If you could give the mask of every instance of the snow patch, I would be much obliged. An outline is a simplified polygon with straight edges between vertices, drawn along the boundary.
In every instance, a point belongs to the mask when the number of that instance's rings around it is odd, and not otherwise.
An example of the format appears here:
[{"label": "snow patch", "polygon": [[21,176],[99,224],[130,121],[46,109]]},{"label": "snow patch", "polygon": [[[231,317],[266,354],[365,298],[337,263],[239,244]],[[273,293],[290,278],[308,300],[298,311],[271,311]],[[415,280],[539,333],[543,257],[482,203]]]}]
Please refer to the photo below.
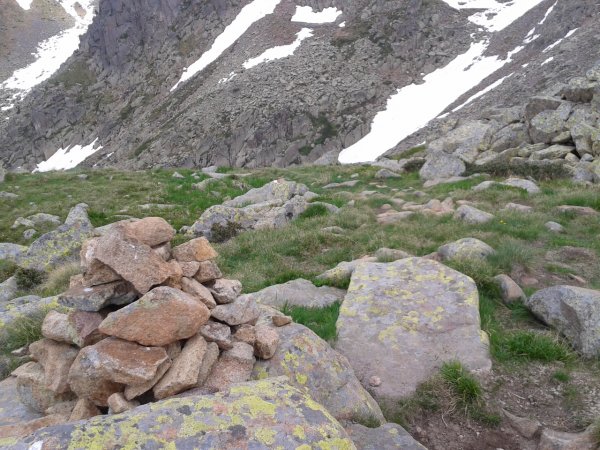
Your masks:
[{"label": "snow patch", "polygon": [[[29,65],[14,72],[12,76],[0,84],[0,89],[17,91],[11,100],[13,102],[23,98],[33,87],[51,77],[70,56],[79,48],[80,36],[84,34],[93,20],[94,13],[93,0],[61,0],[60,4],[75,20],[74,26],[40,43],[35,54],[36,60]],[[83,17],[78,14],[75,5],[80,5],[85,13]]]},{"label": "snow patch", "polygon": [[547,11],[544,16],[544,17],[539,23],[540,25],[544,24],[556,6],[558,2],[558,0],[547,10]]},{"label": "snow patch", "polygon": [[31,6],[32,0],[16,0],[16,1],[23,10],[29,10]]},{"label": "snow patch", "polygon": [[276,7],[282,0],[254,0],[244,7],[236,17],[215,40],[211,48],[207,51],[195,62],[186,69],[178,82],[171,88],[171,92],[177,89],[179,85],[185,82],[200,72],[210,64],[220,57],[223,52],[232,45],[256,22],[268,15],[273,13]]},{"label": "snow patch", "polygon": [[540,66],[543,66],[549,63],[554,60],[554,57],[550,57],[548,58],[540,64],[542,65]]},{"label": "snow patch", "polygon": [[243,63],[244,69],[249,69],[262,63],[287,57],[293,55],[295,51],[301,44],[303,40],[312,36],[313,34],[313,30],[306,28],[302,28],[300,32],[297,33],[297,37],[295,41],[289,45],[277,46],[267,50],[257,57],[250,59]]},{"label": "snow patch", "polygon": [[218,84],[221,84],[229,82],[232,79],[237,75],[235,72],[230,72],[230,74],[226,77],[223,78],[218,81]]},{"label": "snow patch", "polygon": [[332,23],[336,21],[338,16],[343,13],[333,6],[326,8],[319,12],[314,12],[311,6],[296,6],[296,12],[290,21],[304,23],[317,24]]},{"label": "snow patch", "polygon": [[65,170],[73,168],[77,166],[87,158],[103,148],[101,145],[95,148],[98,138],[96,138],[92,143],[86,146],[77,145],[58,150],[47,160],[38,164],[36,168],[33,172],[46,172],[56,170]]},{"label": "snow patch", "polygon": [[577,28],[568,32],[565,36],[565,37],[558,40],[544,49],[541,53],[546,53],[561,44],[564,40],[568,38],[575,33],[578,29],[579,28]]}]

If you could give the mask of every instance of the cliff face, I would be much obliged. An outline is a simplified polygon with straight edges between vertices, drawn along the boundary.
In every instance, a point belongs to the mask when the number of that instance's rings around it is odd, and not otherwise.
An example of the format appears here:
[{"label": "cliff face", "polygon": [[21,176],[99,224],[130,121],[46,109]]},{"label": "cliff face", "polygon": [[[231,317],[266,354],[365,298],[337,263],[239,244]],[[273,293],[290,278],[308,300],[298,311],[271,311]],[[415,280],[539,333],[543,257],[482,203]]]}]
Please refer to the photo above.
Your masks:
[{"label": "cliff face", "polygon": [[[185,70],[213,46],[214,41],[250,2],[246,0],[101,0],[94,20],[77,51],[53,78],[35,88],[0,127],[0,157],[11,167],[23,166],[31,169],[61,148],[92,143],[96,139],[104,147],[86,160],[84,164],[130,168],[224,164],[240,166],[288,165],[314,161],[328,152],[336,153],[368,134],[373,117],[399,88],[413,83],[467,51],[474,40],[485,38],[486,32],[468,20],[469,12],[456,10],[441,0],[351,0],[313,0],[301,4],[319,11],[332,6],[343,12],[332,23],[314,24],[291,22],[297,5],[290,0],[274,1],[274,12],[253,23],[241,37],[198,74],[171,92]],[[543,39],[550,42],[564,36],[560,19],[572,26],[594,28],[594,1],[558,1],[555,9],[563,12],[554,19]],[[553,2],[547,0],[527,14],[531,17],[493,37],[488,51],[505,55],[523,40],[529,22],[538,22]],[[303,27],[312,30],[312,35],[301,42],[291,56],[244,69],[244,63],[271,48],[294,43]],[[566,70],[567,62],[546,76],[549,80]],[[532,47],[529,59],[540,49]]]}]

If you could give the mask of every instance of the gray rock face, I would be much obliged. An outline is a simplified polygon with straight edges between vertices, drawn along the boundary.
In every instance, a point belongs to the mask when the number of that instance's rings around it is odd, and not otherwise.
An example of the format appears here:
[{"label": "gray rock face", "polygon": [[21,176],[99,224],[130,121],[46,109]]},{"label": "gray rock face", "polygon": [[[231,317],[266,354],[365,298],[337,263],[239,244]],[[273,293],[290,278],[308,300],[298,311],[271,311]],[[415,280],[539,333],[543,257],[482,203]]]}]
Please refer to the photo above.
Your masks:
[{"label": "gray rock face", "polygon": [[15,263],[20,260],[21,256],[27,252],[28,248],[24,246],[16,244],[10,243],[0,243],[0,260],[7,261]]},{"label": "gray rock face", "polygon": [[[93,429],[93,444],[107,450],[130,447],[149,448],[159,448],[171,445],[178,449],[197,448],[211,449],[242,448],[264,449],[273,448],[295,448],[304,445],[308,448],[355,449],[354,445],[342,427],[324,407],[314,401],[306,391],[290,386],[284,378],[266,380],[235,385],[223,392],[212,395],[193,395],[181,398],[176,398],[142,406],[118,415],[99,416],[86,421],[70,423],[43,429],[5,448],[15,450],[25,450],[38,441],[40,447],[71,448],[85,447],[89,439],[86,435]],[[300,435],[289,430],[303,430]],[[248,408],[249,402],[257,407]]]},{"label": "gray rock face", "polygon": [[373,422],[384,423],[385,421],[379,407],[368,392],[362,387],[347,359],[330,347],[328,343],[324,341],[309,329],[301,325],[292,323],[277,329],[280,335],[280,343],[273,357],[268,360],[258,360],[254,367],[253,378],[261,379],[285,375],[289,379],[291,384],[300,388],[306,388],[317,401],[325,406],[331,414],[339,420],[344,420],[356,422]]},{"label": "gray rock face", "polygon": [[376,428],[368,428],[359,424],[354,424],[346,428],[346,430],[356,446],[358,450],[427,450],[426,448],[411,437],[409,433],[400,426],[394,423],[388,423]]},{"label": "gray rock face", "polygon": [[310,205],[303,195],[308,193],[308,189],[303,185],[283,180],[276,180],[260,188],[252,190],[221,205],[216,205],[206,210],[201,216],[191,227],[188,233],[197,236],[204,236],[211,240],[226,240],[241,231],[253,229],[266,229],[282,227],[307,209]]},{"label": "gray rock face", "polygon": [[474,207],[467,205],[461,205],[456,211],[454,218],[465,222],[469,224],[481,224],[486,223],[494,219],[494,215],[480,210]]},{"label": "gray rock face", "polygon": [[326,286],[320,287],[314,286],[310,281],[302,279],[298,279],[281,284],[268,287],[260,291],[253,293],[247,295],[258,303],[276,308],[281,309],[285,306],[299,306],[309,308],[323,308],[329,306],[335,302],[342,301],[345,294],[344,290]]},{"label": "gray rock face", "polygon": [[465,238],[442,246],[438,249],[438,253],[443,260],[482,260],[495,253],[494,249],[484,242],[474,238]]},{"label": "gray rock face", "polygon": [[16,277],[12,276],[5,281],[0,284],[0,303],[4,302],[13,298],[14,298],[18,291],[18,287]]},{"label": "gray rock face", "polygon": [[14,425],[27,422],[41,417],[42,415],[27,407],[20,401],[17,392],[17,381],[15,377],[9,377],[0,382],[0,427],[8,425]]},{"label": "gray rock face", "polygon": [[[375,399],[391,405],[415,392],[417,386],[431,376],[446,360],[458,360],[471,370],[489,370],[491,366],[488,337],[480,328],[478,291],[472,279],[437,262],[421,258],[409,258],[387,264],[375,263],[363,264],[355,269],[337,321],[338,338],[335,348],[348,358],[363,386],[368,386],[371,378],[378,377],[382,383],[369,389]],[[416,357],[420,364],[413,364]]]},{"label": "gray rock face", "polygon": [[427,160],[419,172],[421,179],[426,180],[432,180],[448,178],[455,176],[460,176],[464,174],[466,170],[466,167],[463,161],[458,157],[442,152],[436,152],[429,155]]},{"label": "gray rock face", "polygon": [[600,291],[570,286],[555,286],[537,292],[526,301],[526,306],[540,319],[557,330],[566,337],[573,347],[587,357],[595,357],[600,355]]}]

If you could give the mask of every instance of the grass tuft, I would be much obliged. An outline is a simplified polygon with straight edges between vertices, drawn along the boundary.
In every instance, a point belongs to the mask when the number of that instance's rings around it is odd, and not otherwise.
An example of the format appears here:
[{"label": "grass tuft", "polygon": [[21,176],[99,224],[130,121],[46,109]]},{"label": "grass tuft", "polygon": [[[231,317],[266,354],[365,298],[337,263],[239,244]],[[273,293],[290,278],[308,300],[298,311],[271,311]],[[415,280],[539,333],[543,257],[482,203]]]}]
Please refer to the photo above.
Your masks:
[{"label": "grass tuft", "polygon": [[463,404],[472,404],[481,400],[482,390],[478,381],[464,368],[460,362],[456,361],[444,363],[440,372],[444,380],[451,386],[455,393]]},{"label": "grass tuft", "polygon": [[501,361],[514,360],[532,360],[546,362],[560,361],[563,362],[571,362],[575,356],[573,352],[561,341],[557,338],[553,338],[539,332],[519,330],[518,331],[503,333],[491,333],[491,348],[493,356]]},{"label": "grass tuft", "polygon": [[295,322],[304,325],[310,329],[323,339],[329,342],[333,341],[337,338],[336,322],[339,315],[340,306],[340,302],[336,302],[330,306],[325,308],[284,307],[282,311],[283,313],[292,317]]}]

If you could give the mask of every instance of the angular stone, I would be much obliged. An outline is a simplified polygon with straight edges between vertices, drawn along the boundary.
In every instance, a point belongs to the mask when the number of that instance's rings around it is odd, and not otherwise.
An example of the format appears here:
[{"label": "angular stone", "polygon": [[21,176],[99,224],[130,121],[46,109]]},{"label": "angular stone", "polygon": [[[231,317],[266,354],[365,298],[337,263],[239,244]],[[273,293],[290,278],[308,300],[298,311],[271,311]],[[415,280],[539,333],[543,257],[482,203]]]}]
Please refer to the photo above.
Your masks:
[{"label": "angular stone", "polygon": [[[17,379],[14,375],[0,381],[0,427],[14,425],[18,426],[21,424],[40,418],[42,413],[33,410],[21,402],[17,390]],[[33,365],[37,363],[30,362],[26,364]]]},{"label": "angular stone", "polygon": [[215,259],[218,255],[211,245],[205,237],[200,237],[191,240],[178,246],[173,249],[173,257],[180,262],[201,262]]},{"label": "angular stone", "polygon": [[43,366],[38,363],[30,362],[19,368],[17,379],[17,392],[22,403],[33,410],[42,413],[51,406],[66,401],[72,400],[74,396],[71,392],[61,393],[56,393],[47,387]]},{"label": "angular stone", "polygon": [[194,279],[201,283],[209,282],[222,277],[222,273],[217,265],[214,261],[201,261],[197,272],[194,276]]},{"label": "angular stone", "polygon": [[598,215],[598,211],[590,207],[586,207],[569,205],[562,205],[555,208],[559,213],[568,213],[581,216],[594,216]]},{"label": "angular stone", "polygon": [[495,250],[484,242],[474,238],[465,238],[454,242],[443,245],[438,249],[438,253],[443,261],[452,260],[469,260],[473,261],[480,260],[484,260],[489,256],[495,254]]},{"label": "angular stone", "polygon": [[272,317],[272,323],[277,327],[281,327],[289,324],[292,323],[292,317],[283,315],[280,316],[278,315]]},{"label": "angular stone", "polygon": [[69,329],[73,343],[80,347],[83,347],[94,344],[106,337],[98,328],[104,318],[100,313],[75,310],[69,313],[68,316]]},{"label": "angular stone", "polygon": [[25,423],[21,423],[17,425],[0,426],[0,440],[4,440],[8,438],[21,438],[27,436],[40,429],[57,425],[67,422],[68,416],[57,414],[52,414]]},{"label": "angular stone", "polygon": [[282,284],[270,286],[260,291],[245,295],[255,300],[257,303],[273,307],[277,309],[282,309],[286,306],[297,306],[309,308],[324,308],[342,300],[345,294],[344,290],[326,286],[321,287],[317,287],[309,281],[304,279],[297,279]]},{"label": "angular stone", "polygon": [[[386,423],[381,410],[375,401],[361,385],[347,359],[331,348],[331,346],[306,327],[298,324],[291,324],[278,330],[280,337],[280,343],[273,357],[268,360],[257,360],[253,372],[253,379],[261,379],[269,377],[286,376],[291,384],[302,389],[307,389],[316,400],[323,405],[339,420],[363,423]],[[268,323],[268,315],[265,311],[265,322]],[[276,312],[271,314],[273,319],[278,316]]]},{"label": "angular stone", "polygon": [[199,387],[203,387],[220,355],[219,349],[216,343],[208,343],[199,371],[196,386]]},{"label": "angular stone", "polygon": [[199,300],[210,309],[213,309],[217,304],[210,290],[204,286],[196,280],[192,278],[183,277],[181,281],[181,287],[182,291],[191,295]]},{"label": "angular stone", "polygon": [[122,237],[116,232],[111,232],[99,239],[95,253],[97,259],[110,267],[124,279],[130,282],[140,294],[145,294],[154,286],[162,283],[173,275],[172,267],[168,264],[148,246],[132,239]]},{"label": "angular stone", "polygon": [[501,210],[504,211],[513,211],[523,213],[529,213],[533,212],[533,208],[529,206],[510,202]]},{"label": "angular stone", "polygon": [[534,315],[547,324],[553,327],[566,337],[573,347],[587,357],[593,358],[600,355],[600,291],[564,285],[551,287],[538,291],[526,301],[526,305]]},{"label": "angular stone", "polygon": [[273,328],[266,325],[260,324],[255,327],[255,332],[256,338],[254,344],[254,353],[256,357],[266,360],[272,358],[276,351],[280,341],[279,333]]},{"label": "angular stone", "polygon": [[111,395],[108,399],[108,405],[112,414],[119,414],[130,410],[135,408],[139,406],[139,402],[135,401],[128,401],[122,393],[116,393]]},{"label": "angular stone", "polygon": [[34,360],[38,361],[44,368],[44,376],[46,383],[46,387],[57,394],[61,394],[69,392],[68,377],[69,370],[78,353],[78,349],[68,344],[56,342],[50,339],[43,339],[29,345],[29,351]]},{"label": "angular stone", "polygon": [[225,324],[220,323],[209,320],[206,324],[201,327],[198,333],[203,337],[209,342],[216,342],[220,349],[224,350],[228,350],[233,347],[233,343],[231,339],[231,330],[229,326]]},{"label": "angular stone", "polygon": [[62,402],[54,405],[45,410],[44,414],[46,415],[59,414],[64,416],[69,417],[73,410],[78,400],[72,400],[70,401]]},{"label": "angular stone", "polygon": [[468,205],[461,205],[456,211],[454,218],[460,220],[469,224],[481,224],[486,223],[494,219],[496,217],[491,214]]},{"label": "angular stone", "polygon": [[359,424],[353,424],[346,428],[346,430],[356,446],[357,450],[428,450],[418,442],[405,430],[400,425],[393,423],[388,423],[376,428],[369,428]]},{"label": "angular stone", "polygon": [[231,303],[241,294],[242,290],[242,286],[240,281],[236,280],[232,280],[220,278],[214,281],[209,284],[209,288],[217,304],[226,304]]},{"label": "angular stone", "polygon": [[423,180],[431,180],[448,178],[454,176],[460,176],[464,174],[467,169],[463,160],[456,156],[446,153],[442,151],[429,154],[425,163],[419,172],[420,178]]},{"label": "angular stone", "polygon": [[377,223],[380,225],[392,225],[401,222],[414,215],[416,213],[413,211],[402,211],[400,212],[391,210],[377,215]]},{"label": "angular stone", "polygon": [[180,265],[182,269],[182,273],[183,277],[192,278],[194,277],[200,268],[200,263],[195,261],[190,261],[192,262],[180,262]]},{"label": "angular stone", "polygon": [[180,354],[174,360],[170,368],[163,377],[154,387],[153,392],[156,399],[161,399],[169,397],[196,386],[201,365],[207,349],[207,342],[201,335],[196,335],[187,341]]},{"label": "angular stone", "polygon": [[541,190],[534,181],[518,178],[512,177],[507,179],[500,184],[507,186],[514,187],[522,189],[526,191],[530,194],[537,194],[541,192]]},{"label": "angular stone", "polygon": [[217,391],[225,390],[235,383],[245,382],[250,379],[255,362],[254,351],[253,347],[243,342],[234,342],[232,349],[223,352],[213,367],[211,372],[203,387]]},{"label": "angular stone", "polygon": [[150,346],[163,346],[178,340],[186,339],[196,334],[202,325],[208,321],[210,312],[205,305],[188,294],[170,287],[157,287],[138,300],[117,311],[109,314],[100,325],[99,329],[102,333],[112,336]]},{"label": "angular stone", "polygon": [[376,172],[375,177],[377,179],[383,179],[381,180],[392,178],[401,178],[401,175],[388,169],[383,168]]},{"label": "angular stone", "polygon": [[151,248],[158,255],[165,261],[167,262],[171,259],[172,255],[172,251],[170,242],[165,243]]},{"label": "angular stone", "polygon": [[312,448],[354,450],[354,445],[341,426],[324,407],[315,402],[305,390],[300,390],[289,385],[285,379],[279,378],[233,386],[225,392],[209,395],[193,395],[182,398],[176,398],[141,406],[117,416],[96,417],[86,422],[77,422],[40,430],[23,440],[7,446],[7,450],[29,448],[32,442],[38,443],[39,448],[86,448],[91,436],[95,447],[99,449],[134,448],[154,449],[168,446],[179,449],[193,448],[204,449],[256,449],[279,448],[283,449]]},{"label": "angular stone", "polygon": [[[132,400],[151,390],[164,375],[171,366],[171,364],[163,364],[158,369],[155,376],[150,380],[144,383],[125,386],[124,395],[127,400]],[[180,354],[181,350],[179,343],[177,343],[177,351],[175,352],[170,351],[170,348],[173,348],[173,343],[166,347],[167,354],[171,360],[175,359]]]},{"label": "angular stone", "polygon": [[565,111],[561,111],[561,108],[566,105],[563,104],[556,110],[543,111],[531,119],[529,130],[530,137],[534,143],[545,143],[550,144],[558,136],[562,133],[567,130],[566,125],[566,120],[568,116]]},{"label": "angular stone", "polygon": [[550,221],[545,223],[545,228],[549,231],[555,233],[560,233],[564,232],[564,227],[560,224],[556,222]]},{"label": "angular stone", "polygon": [[278,204],[282,204],[296,196],[301,196],[308,192],[308,188],[304,185],[293,181],[289,181],[282,179],[278,179],[266,184],[259,188],[255,188],[231,200],[225,201],[223,205],[238,208],[246,205],[250,205],[267,202]]},{"label": "angular stone", "polygon": [[42,335],[47,338],[58,342],[62,342],[70,344],[72,343],[71,329],[70,328],[67,314],[60,313],[56,311],[50,311],[45,317],[42,324]]},{"label": "angular stone", "polygon": [[128,236],[148,246],[153,247],[163,244],[172,240],[175,235],[175,231],[171,225],[162,218],[158,217],[147,217],[140,220],[123,224],[123,232]]},{"label": "angular stone", "polygon": [[[370,388],[370,392],[381,402],[390,405],[413,394],[418,385],[434,374],[446,360],[459,360],[467,369],[487,371],[491,368],[488,337],[480,328],[479,299],[477,288],[472,279],[437,262],[421,258],[409,258],[387,264],[373,263],[360,266],[353,274],[348,292],[342,304],[337,324],[338,338],[335,347],[348,358],[363,386],[368,386],[370,378],[377,375],[382,381],[380,386]],[[420,363],[414,365],[415,357]]]},{"label": "angular stone", "polygon": [[594,450],[598,449],[593,426],[592,424],[587,430],[581,433],[570,433],[552,430],[550,429],[544,429],[541,434],[537,450]]},{"label": "angular stone", "polygon": [[96,312],[110,305],[124,305],[130,303],[136,299],[138,295],[130,283],[123,281],[115,281],[115,282],[89,287],[80,286],[71,288],[67,291],[59,296],[59,303],[65,306],[89,312]]},{"label": "angular stone", "polygon": [[542,425],[539,421],[517,416],[512,414],[505,410],[502,410],[503,413],[508,420],[512,428],[516,430],[520,435],[528,439],[534,438],[537,433],[542,429]]},{"label": "angular stone", "polygon": [[494,279],[498,285],[501,291],[502,299],[505,304],[509,305],[518,301],[525,301],[527,297],[517,283],[508,276],[503,274],[501,274],[494,277]]},{"label": "angular stone", "polygon": [[254,326],[246,324],[239,326],[233,336],[234,339],[238,341],[244,342],[250,345],[254,345],[256,341],[256,330]]},{"label": "angular stone", "polygon": [[553,145],[545,149],[534,152],[530,157],[530,159],[534,160],[555,159],[559,159],[563,158],[575,150],[575,148],[569,146],[561,145]]},{"label": "angular stone", "polygon": [[216,308],[212,310],[211,315],[213,318],[226,323],[231,326],[239,325],[248,323],[251,324],[255,323],[260,314],[258,307],[255,300],[247,295],[243,295],[239,297],[232,303],[217,306]]},{"label": "angular stone", "polygon": [[352,274],[356,267],[360,264],[367,262],[377,262],[377,257],[366,257],[347,262],[345,261],[341,262],[335,267],[317,276],[317,280],[328,281],[338,283],[346,282],[349,281]]},{"label": "angular stone", "polygon": [[80,398],[77,402],[69,418],[70,422],[85,420],[102,414],[96,405],[89,400],[85,398]]}]

